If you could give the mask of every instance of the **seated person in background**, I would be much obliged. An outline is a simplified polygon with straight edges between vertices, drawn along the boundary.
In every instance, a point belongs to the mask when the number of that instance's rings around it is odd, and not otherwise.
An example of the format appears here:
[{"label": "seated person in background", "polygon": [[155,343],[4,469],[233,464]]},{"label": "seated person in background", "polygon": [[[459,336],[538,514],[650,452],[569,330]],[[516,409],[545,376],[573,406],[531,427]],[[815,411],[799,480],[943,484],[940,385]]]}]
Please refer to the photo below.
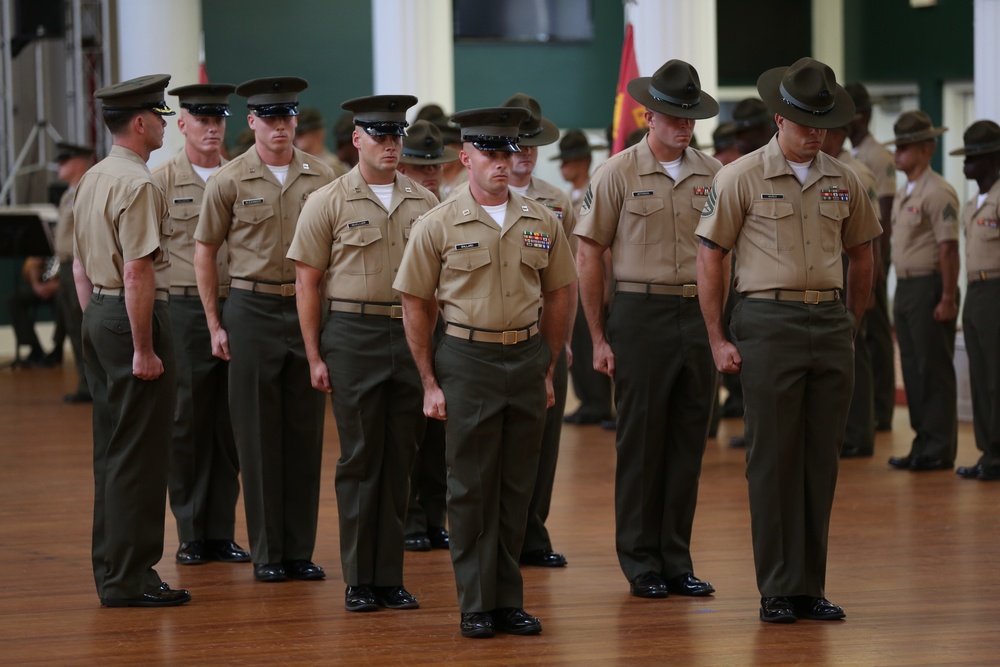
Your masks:
[{"label": "seated person in background", "polygon": [[62,339],[58,331],[55,337],[56,349],[50,359],[46,356],[34,328],[35,322],[34,307],[43,303],[52,302],[58,290],[59,283],[58,270],[59,266],[55,258],[29,257],[25,262],[22,268],[24,279],[8,297],[7,308],[16,339],[16,357],[20,360],[20,348],[25,345],[30,346],[30,354],[22,364],[27,367],[50,366],[57,357],[61,362],[61,354],[56,355],[56,351],[61,352]]}]

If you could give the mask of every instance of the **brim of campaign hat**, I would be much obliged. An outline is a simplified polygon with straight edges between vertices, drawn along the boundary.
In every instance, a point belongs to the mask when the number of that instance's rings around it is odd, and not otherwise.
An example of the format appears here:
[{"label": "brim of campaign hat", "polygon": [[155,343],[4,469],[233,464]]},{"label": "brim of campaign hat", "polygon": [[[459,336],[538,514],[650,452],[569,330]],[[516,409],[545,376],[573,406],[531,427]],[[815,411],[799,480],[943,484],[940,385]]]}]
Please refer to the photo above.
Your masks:
[{"label": "brim of campaign hat", "polygon": [[889,141],[883,142],[883,145],[887,146],[891,145],[902,146],[931,140],[936,138],[947,132],[948,128],[944,127],[933,127],[916,132],[900,135]]},{"label": "brim of campaign hat", "polygon": [[443,164],[457,161],[459,158],[459,151],[449,146],[444,146],[441,150],[439,155],[437,151],[433,153],[421,153],[404,147],[399,162],[403,164],[418,165],[430,165]]},{"label": "brim of campaign hat", "polygon": [[989,143],[967,145],[955,150],[948,152],[952,156],[975,156],[993,153],[1000,152],[1000,140]]},{"label": "brim of campaign hat", "polygon": [[653,77],[640,77],[630,81],[627,85],[627,91],[632,98],[650,110],[666,115],[674,117],[694,120],[711,118],[718,115],[720,107],[715,99],[702,90],[698,103],[693,105],[672,103],[664,99],[655,97],[650,90]]},{"label": "brim of campaign hat", "polygon": [[606,150],[608,146],[600,145],[590,145],[588,146],[569,149],[559,153],[549,158],[550,161],[563,161],[583,158],[591,156],[593,151],[598,150]]},{"label": "brim of campaign hat", "polygon": [[535,147],[548,145],[557,142],[560,136],[560,131],[557,125],[552,121],[547,118],[542,117],[540,121],[540,128],[532,134],[520,134],[518,144],[523,147]]},{"label": "brim of campaign hat", "polygon": [[854,102],[843,86],[835,83],[833,106],[826,112],[811,111],[796,105],[782,95],[781,88],[782,81],[789,67],[778,67],[766,71],[758,78],[757,85],[758,93],[769,109],[780,116],[800,125],[817,129],[827,129],[844,126],[853,119],[856,112]]}]

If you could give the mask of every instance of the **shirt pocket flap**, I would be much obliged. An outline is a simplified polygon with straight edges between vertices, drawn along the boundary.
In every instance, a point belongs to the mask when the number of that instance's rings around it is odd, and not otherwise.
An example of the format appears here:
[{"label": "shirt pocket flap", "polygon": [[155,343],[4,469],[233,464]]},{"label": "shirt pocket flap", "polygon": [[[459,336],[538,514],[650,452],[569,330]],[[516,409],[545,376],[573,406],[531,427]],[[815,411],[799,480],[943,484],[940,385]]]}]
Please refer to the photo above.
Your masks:
[{"label": "shirt pocket flap", "polygon": [[242,222],[255,225],[274,216],[274,210],[272,205],[260,204],[258,205],[244,206],[236,209],[235,214],[236,219]]},{"label": "shirt pocket flap", "polygon": [[794,214],[794,205],[790,202],[765,200],[753,202],[751,206],[751,212],[758,217],[777,220]]},{"label": "shirt pocket flap", "polygon": [[691,202],[692,208],[700,212],[704,209],[704,206],[707,200],[707,196],[692,196]]},{"label": "shirt pocket flap", "polygon": [[821,202],[819,207],[821,215],[830,219],[840,221],[846,219],[849,214],[848,206],[842,202],[834,202]]},{"label": "shirt pocket flap", "polygon": [[664,208],[664,204],[662,198],[646,196],[642,197],[629,198],[625,200],[625,206],[628,213],[640,216],[647,216],[657,212]]},{"label": "shirt pocket flap", "polygon": [[178,221],[187,221],[198,218],[200,214],[200,206],[189,204],[182,204],[169,207],[169,213],[170,217]]},{"label": "shirt pocket flap", "polygon": [[379,227],[367,227],[349,229],[343,232],[340,239],[341,243],[349,246],[362,247],[370,245],[382,239],[382,232]]},{"label": "shirt pocket flap", "polygon": [[489,248],[478,248],[451,253],[446,259],[446,264],[447,268],[462,271],[473,271],[489,264],[491,260],[490,257]]},{"label": "shirt pocket flap", "polygon": [[521,248],[521,262],[525,265],[533,269],[539,270],[547,267],[549,260],[549,255],[547,250],[542,248]]}]

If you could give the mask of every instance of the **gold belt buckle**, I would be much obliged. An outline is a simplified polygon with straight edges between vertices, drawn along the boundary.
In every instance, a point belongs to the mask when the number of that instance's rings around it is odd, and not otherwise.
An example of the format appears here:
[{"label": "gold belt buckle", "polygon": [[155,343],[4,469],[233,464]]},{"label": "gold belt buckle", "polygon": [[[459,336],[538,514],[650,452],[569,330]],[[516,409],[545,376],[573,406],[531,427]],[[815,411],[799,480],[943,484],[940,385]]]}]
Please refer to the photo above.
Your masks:
[{"label": "gold belt buckle", "polygon": [[806,304],[815,305],[820,303],[820,292],[816,290],[805,290],[803,302]]},{"label": "gold belt buckle", "polygon": [[513,345],[518,343],[518,331],[514,330],[510,330],[501,332],[502,339],[501,341],[503,345]]},{"label": "gold belt buckle", "polygon": [[295,283],[285,283],[280,285],[280,295],[283,297],[288,297],[295,296]]},{"label": "gold belt buckle", "polygon": [[697,296],[697,284],[683,284],[682,287],[682,298],[693,298]]},{"label": "gold belt buckle", "polygon": [[402,305],[390,305],[390,313],[389,315],[391,319],[403,319],[403,312]]}]

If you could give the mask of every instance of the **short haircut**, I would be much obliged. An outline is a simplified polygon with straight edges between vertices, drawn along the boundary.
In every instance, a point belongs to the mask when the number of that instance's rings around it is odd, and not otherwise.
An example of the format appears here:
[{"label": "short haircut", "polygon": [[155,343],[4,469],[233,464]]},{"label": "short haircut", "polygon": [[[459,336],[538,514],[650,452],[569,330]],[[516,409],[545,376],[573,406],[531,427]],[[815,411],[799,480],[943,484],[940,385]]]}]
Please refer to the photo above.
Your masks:
[{"label": "short haircut", "polygon": [[137,114],[141,113],[141,110],[130,109],[126,110],[116,109],[102,109],[102,116],[105,124],[112,135],[119,135],[127,128],[131,121]]}]

